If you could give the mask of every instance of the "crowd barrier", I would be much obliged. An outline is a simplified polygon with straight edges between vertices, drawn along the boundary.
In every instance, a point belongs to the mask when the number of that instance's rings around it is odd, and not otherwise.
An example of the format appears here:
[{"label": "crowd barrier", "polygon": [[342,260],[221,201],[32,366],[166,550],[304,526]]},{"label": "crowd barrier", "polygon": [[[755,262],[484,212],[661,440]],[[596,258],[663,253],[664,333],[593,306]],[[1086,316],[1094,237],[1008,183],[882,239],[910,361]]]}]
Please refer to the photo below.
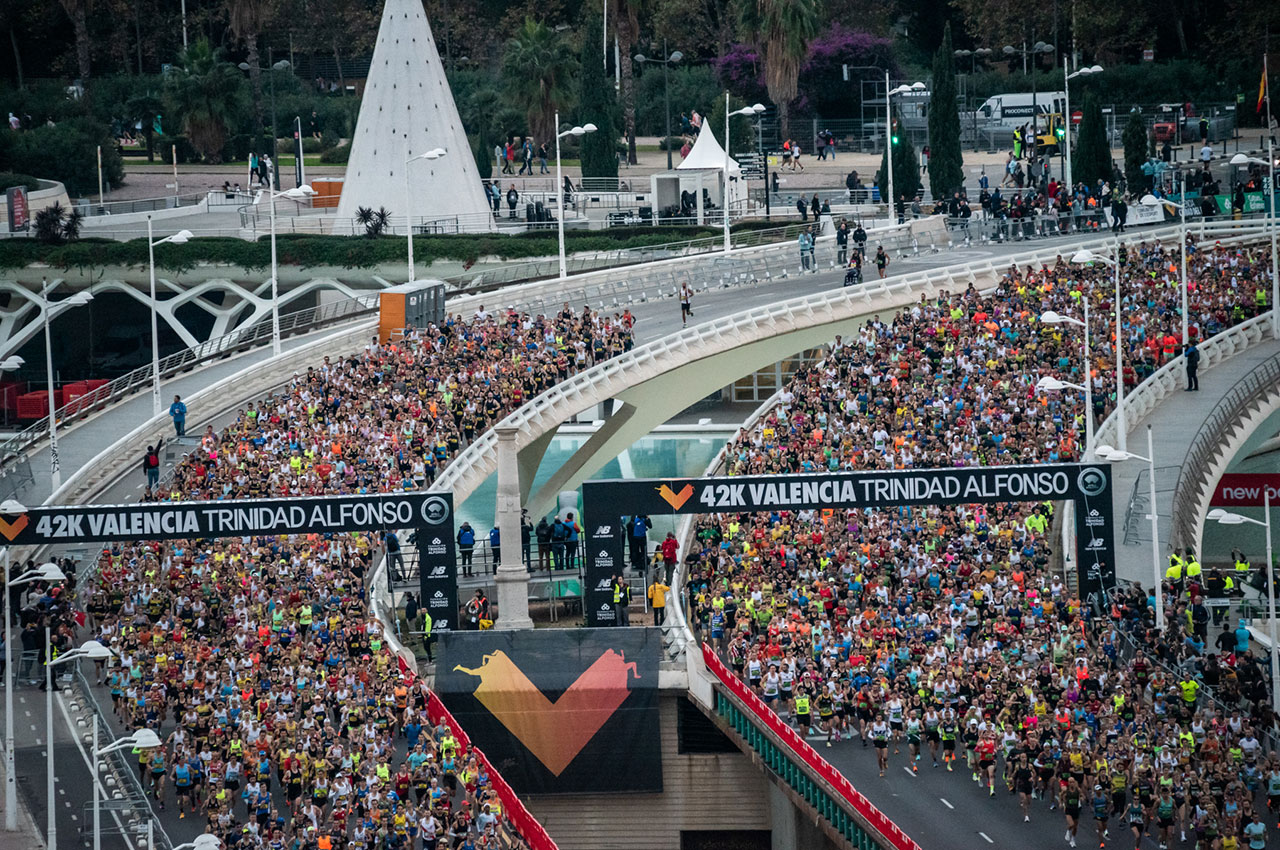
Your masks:
[{"label": "crowd barrier", "polygon": [[[472,746],[469,737],[434,692],[429,692],[428,705],[428,715],[434,725],[443,720],[461,746],[474,752],[488,772],[490,781],[503,805],[503,816],[526,842],[530,850],[558,850],[557,846],[543,827],[526,808],[515,793],[480,749]],[[402,662],[402,673],[408,673]]]}]

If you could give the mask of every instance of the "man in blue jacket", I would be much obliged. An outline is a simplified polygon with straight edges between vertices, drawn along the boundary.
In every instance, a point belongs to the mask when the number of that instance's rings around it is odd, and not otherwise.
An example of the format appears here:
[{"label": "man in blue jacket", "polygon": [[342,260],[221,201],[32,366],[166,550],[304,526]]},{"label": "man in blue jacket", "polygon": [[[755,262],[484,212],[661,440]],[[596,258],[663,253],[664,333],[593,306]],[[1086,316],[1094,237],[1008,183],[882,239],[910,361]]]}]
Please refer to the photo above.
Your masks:
[{"label": "man in blue jacket", "polygon": [[169,409],[169,413],[174,425],[176,436],[180,438],[185,436],[185,424],[187,412],[187,407],[181,400],[179,395],[175,395],[174,400]]},{"label": "man in blue jacket", "polygon": [[463,522],[456,538],[464,577],[470,577],[472,573],[472,560],[475,541],[475,532],[468,522]]},{"label": "man in blue jacket", "polygon": [[642,572],[646,566],[647,554],[647,532],[653,528],[652,520],[646,515],[635,515],[628,525],[630,549],[630,560],[633,567]]}]

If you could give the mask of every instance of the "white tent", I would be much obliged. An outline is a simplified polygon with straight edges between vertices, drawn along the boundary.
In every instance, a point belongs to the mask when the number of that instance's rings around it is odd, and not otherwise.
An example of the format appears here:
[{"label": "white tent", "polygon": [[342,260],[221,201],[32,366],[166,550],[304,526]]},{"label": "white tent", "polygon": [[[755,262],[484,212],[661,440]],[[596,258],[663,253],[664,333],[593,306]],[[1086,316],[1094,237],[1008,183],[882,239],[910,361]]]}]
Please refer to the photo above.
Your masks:
[{"label": "white tent", "polygon": [[[420,0],[386,0],[352,145],[337,215],[341,219],[353,219],[359,206],[377,208],[385,205],[402,222],[410,210],[415,220],[456,218],[462,230],[493,230],[491,210]],[[407,158],[442,147],[448,154],[439,160],[420,160],[406,166]],[[406,198],[405,168],[413,198]]]},{"label": "white tent", "polygon": [[[651,176],[652,195],[656,212],[678,202],[682,192],[693,192],[696,198],[695,216],[699,224],[705,223],[703,195],[705,189],[711,203],[723,206],[724,190],[723,183],[726,153],[717,140],[708,122],[704,122],[697,139],[689,154],[673,171]],[[729,162],[729,199],[734,215],[741,215],[747,195],[747,186],[743,179],[740,165],[730,157]]]}]

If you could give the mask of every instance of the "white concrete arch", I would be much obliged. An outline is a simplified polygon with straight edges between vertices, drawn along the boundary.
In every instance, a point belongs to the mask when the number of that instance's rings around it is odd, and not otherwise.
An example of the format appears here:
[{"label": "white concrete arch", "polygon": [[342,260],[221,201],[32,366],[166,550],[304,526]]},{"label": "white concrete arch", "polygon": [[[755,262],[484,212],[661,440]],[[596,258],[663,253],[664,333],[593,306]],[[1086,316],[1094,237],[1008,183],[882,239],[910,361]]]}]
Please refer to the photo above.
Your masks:
[{"label": "white concrete arch", "polygon": [[[531,515],[542,515],[553,506],[557,492],[577,487],[611,459],[680,410],[733,381],[799,351],[821,345],[856,328],[867,316],[907,307],[922,297],[956,291],[973,284],[982,289],[990,288],[1010,266],[1051,262],[1064,248],[1060,244],[990,262],[905,276],[891,284],[869,283],[854,289],[843,288],[747,311],[691,327],[586,370],[533,399],[499,423],[516,427],[522,498]],[[601,405],[615,410],[600,429],[535,493],[530,493],[533,477],[545,451],[561,422]],[[432,489],[453,491],[456,504],[463,502],[497,467],[495,431],[490,430],[461,452],[436,481]],[[1095,238],[1072,248],[1102,247],[1107,241]]]}]

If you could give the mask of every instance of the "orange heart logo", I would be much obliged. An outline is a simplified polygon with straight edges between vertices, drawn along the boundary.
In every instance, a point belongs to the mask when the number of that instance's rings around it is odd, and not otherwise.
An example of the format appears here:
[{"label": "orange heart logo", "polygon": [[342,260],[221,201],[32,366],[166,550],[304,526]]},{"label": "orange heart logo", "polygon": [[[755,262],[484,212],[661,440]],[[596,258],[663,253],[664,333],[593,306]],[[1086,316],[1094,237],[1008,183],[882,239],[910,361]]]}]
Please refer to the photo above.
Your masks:
[{"label": "orange heart logo", "polygon": [[500,651],[484,656],[481,667],[474,670],[456,665],[453,670],[479,677],[481,681],[473,693],[477,700],[497,719],[556,777],[563,772],[628,697],[629,674],[639,677],[635,662],[627,664],[622,655],[611,649],[603,653],[553,704],[504,652]]},{"label": "orange heart logo", "polygon": [[22,514],[14,521],[11,524],[0,517],[0,532],[7,540],[12,541],[17,537],[28,524],[28,518],[26,514]]},{"label": "orange heart logo", "polygon": [[687,501],[692,496],[694,489],[691,484],[687,484],[677,493],[671,490],[672,489],[665,484],[657,488],[662,498],[676,510],[679,510]]}]

